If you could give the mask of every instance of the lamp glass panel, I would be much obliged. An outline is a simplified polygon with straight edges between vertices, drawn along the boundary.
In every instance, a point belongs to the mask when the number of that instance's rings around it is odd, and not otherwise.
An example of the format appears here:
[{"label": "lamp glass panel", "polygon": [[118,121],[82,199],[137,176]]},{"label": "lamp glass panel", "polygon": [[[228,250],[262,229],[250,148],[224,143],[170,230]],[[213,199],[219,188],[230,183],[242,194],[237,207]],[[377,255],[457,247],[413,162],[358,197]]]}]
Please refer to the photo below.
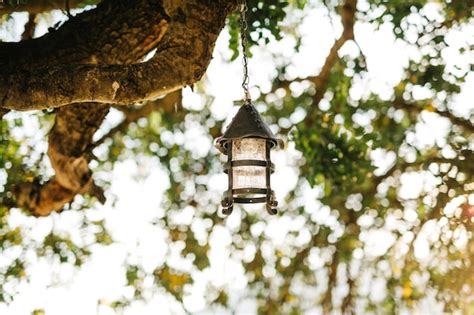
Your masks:
[{"label": "lamp glass panel", "polygon": [[[237,166],[232,168],[233,176],[233,189],[246,188],[266,188],[266,168],[261,166]],[[232,161],[241,160],[259,160],[266,161],[266,140],[261,138],[244,138],[242,139],[234,140],[232,146]]]}]

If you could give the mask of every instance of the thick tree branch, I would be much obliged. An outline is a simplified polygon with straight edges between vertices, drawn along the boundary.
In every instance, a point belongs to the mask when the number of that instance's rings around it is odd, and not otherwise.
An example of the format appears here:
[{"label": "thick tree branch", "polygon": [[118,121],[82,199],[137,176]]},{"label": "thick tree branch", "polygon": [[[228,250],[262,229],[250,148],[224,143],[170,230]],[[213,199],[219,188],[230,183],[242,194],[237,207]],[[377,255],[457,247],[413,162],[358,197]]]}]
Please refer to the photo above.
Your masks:
[{"label": "thick tree branch", "polygon": [[[60,107],[71,103],[94,102],[110,104],[121,104],[126,105],[147,100],[151,100],[187,85],[191,84],[200,79],[211,59],[214,43],[224,24],[225,17],[233,6],[214,4],[212,9],[198,11],[199,15],[195,14],[193,10],[199,10],[199,5],[190,3],[186,9],[192,13],[188,16],[176,16],[165,39],[158,44],[150,45],[149,49],[156,47],[158,51],[157,55],[149,61],[145,63],[123,66],[119,65],[59,64],[45,68],[31,69],[19,69],[15,67],[9,67],[0,73],[0,107],[19,110],[44,109],[50,107]],[[165,19],[157,25],[159,30],[166,30],[168,23]],[[164,35],[161,31],[156,39]]]},{"label": "thick tree branch", "polygon": [[[24,111],[60,107],[74,103],[94,102],[108,104],[126,105],[154,99],[193,83],[200,79],[210,59],[210,52],[206,52],[193,56],[189,54],[183,56],[183,45],[168,49],[155,58],[145,63],[124,66],[118,65],[65,65],[43,70],[39,69],[17,71],[0,77],[0,93],[4,97],[0,105],[5,108]],[[191,49],[190,44],[186,49]]]},{"label": "thick tree branch", "polygon": [[71,202],[77,194],[88,193],[97,197],[101,202],[105,201],[101,190],[92,182],[92,174],[88,166],[89,159],[85,154],[88,143],[92,142],[92,136],[99,127],[108,111],[108,106],[89,103],[71,107],[65,107],[57,114],[55,124],[49,136],[48,156],[57,175],[43,185],[36,181],[18,186],[15,193],[18,206],[27,208],[36,216],[48,215],[53,211],[60,211],[66,204]]},{"label": "thick tree branch", "polygon": [[[98,5],[96,9],[84,12],[67,21],[57,30],[52,29],[42,37],[17,43],[0,43],[0,75],[4,77],[15,74],[15,69],[26,71],[40,68],[44,70],[51,69],[58,65],[73,64],[129,64],[137,61],[156,46],[166,32],[170,21],[170,16],[165,12],[160,0],[137,0],[132,2],[123,0],[110,1],[106,0]],[[28,85],[22,88],[27,89]]]},{"label": "thick tree branch", "polygon": [[[138,1],[132,5],[124,1],[108,1],[101,4],[97,9],[83,13],[67,22],[58,30],[38,39],[17,43],[5,43],[2,57],[17,53],[19,58],[12,59],[0,59],[7,69],[2,73],[8,73],[8,69],[14,64],[20,69],[34,69],[71,62],[91,63],[123,63],[137,61],[152,48],[149,42],[157,43],[166,31],[169,18],[157,1]],[[109,106],[93,103],[87,103],[63,107],[57,111],[55,124],[49,135],[48,155],[57,176],[42,185],[38,180],[17,186],[15,193],[17,205],[27,208],[35,215],[40,216],[47,215],[53,211],[59,211],[79,193],[88,193],[97,197],[100,201],[104,201],[103,193],[92,181],[92,174],[88,167],[89,157],[86,149],[92,141],[92,136],[99,127],[108,111]],[[73,36],[82,27],[93,28],[105,24],[103,30],[110,32],[101,34],[92,30],[83,36]],[[141,23],[144,28],[133,38],[134,46],[131,42],[130,32],[139,28]],[[111,20],[107,13],[114,13],[115,22]],[[133,18],[148,19],[148,21],[138,21]],[[116,45],[122,48],[118,50],[111,48]],[[51,50],[51,46],[56,47],[56,50]],[[28,50],[35,47],[39,48],[36,50]]]},{"label": "thick tree branch", "polygon": [[[183,84],[190,84],[201,77],[211,58],[214,43],[224,24],[226,15],[231,12],[235,5],[232,1],[219,1],[211,4],[205,0],[173,1],[165,1],[164,8],[155,0],[141,0],[130,4],[126,1],[108,1],[104,2],[95,9],[75,17],[43,41],[50,41],[54,45],[57,40],[65,39],[69,43],[59,51],[56,57],[42,53],[36,54],[37,60],[54,60],[45,67],[38,61],[34,66],[18,71],[34,76],[39,75],[43,77],[43,83],[34,78],[23,86],[25,94],[17,94],[19,104],[24,101],[31,105],[28,99],[38,92],[36,84],[47,84],[48,79],[58,84],[36,103],[41,108],[55,102],[55,93],[66,95],[70,99],[61,105],[77,102],[60,108],[56,111],[56,122],[50,134],[48,155],[57,175],[45,184],[27,183],[19,187],[16,192],[18,205],[28,208],[34,215],[47,215],[53,211],[59,211],[79,193],[87,193],[95,195],[103,201],[103,194],[93,183],[91,173],[88,167],[93,134],[99,127],[109,108],[107,104],[93,103],[70,96],[79,94],[94,95],[90,100],[96,101],[105,88],[97,78],[111,81],[114,97],[133,98],[144,93],[142,89],[153,90],[157,84],[161,94],[165,94],[173,89],[165,86],[177,79],[168,77],[187,78]],[[115,27],[108,27],[106,33],[96,40],[102,44],[83,43],[81,39],[69,39],[65,34],[71,34],[75,28],[70,25],[80,25],[94,21],[91,16],[111,19],[103,13],[109,13],[118,6],[127,7],[127,12],[116,12],[113,18]],[[91,91],[86,90],[71,92],[68,88],[78,88],[66,79],[53,77],[63,74],[72,81],[79,83],[76,78],[67,74],[71,65],[83,71],[86,76],[80,76],[78,80],[84,80]],[[28,65],[24,56],[32,53],[25,50],[21,46],[34,46],[33,41],[17,44],[12,49],[24,54],[19,60],[19,64]],[[157,55],[148,63],[130,64],[139,61],[151,48],[157,48]],[[7,68],[0,76],[12,82],[10,75],[15,73],[7,58]],[[65,54],[79,44],[96,50],[86,48],[79,53]],[[140,110],[140,114],[153,110],[152,105],[146,105]],[[137,27],[123,29],[123,25],[129,26],[137,22]],[[8,90],[8,95],[15,87],[10,86]],[[25,105],[15,109],[28,109]],[[98,24],[104,23],[99,19]],[[153,98],[160,94],[153,94]]]}]

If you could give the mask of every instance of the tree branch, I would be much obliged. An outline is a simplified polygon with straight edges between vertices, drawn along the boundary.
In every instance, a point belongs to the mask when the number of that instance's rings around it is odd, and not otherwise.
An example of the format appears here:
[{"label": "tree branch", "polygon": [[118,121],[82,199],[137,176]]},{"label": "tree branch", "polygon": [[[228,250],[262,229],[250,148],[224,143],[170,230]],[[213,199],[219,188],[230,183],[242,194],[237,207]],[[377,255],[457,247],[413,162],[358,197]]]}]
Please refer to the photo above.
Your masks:
[{"label": "tree branch", "polygon": [[[474,133],[474,127],[473,123],[469,120],[453,115],[450,111],[441,111],[435,110],[434,112],[439,115],[448,119],[449,119],[452,124],[460,126],[471,133]],[[405,110],[409,112],[416,112],[417,114],[421,113],[424,109],[417,105],[412,103],[408,103],[398,96],[393,102],[393,106],[396,108]]]},{"label": "tree branch", "polygon": [[35,69],[53,69],[62,65],[81,64],[130,64],[138,61],[158,44],[167,30],[171,18],[165,11],[159,0],[137,0],[133,2],[122,0],[111,1],[105,0],[94,9],[81,13],[68,20],[57,29],[52,29],[42,37],[17,43],[8,42],[0,43],[0,63],[2,76],[12,75],[17,71],[29,71]]},{"label": "tree branch", "polygon": [[355,16],[357,9],[357,0],[346,0],[341,8],[340,13],[343,26],[343,31],[340,37],[335,42],[328,55],[321,71],[318,76],[308,78],[315,84],[316,92],[313,98],[313,102],[305,120],[305,124],[308,126],[312,125],[311,111],[317,110],[318,105],[324,96],[328,84],[331,71],[338,57],[338,50],[349,40],[354,40],[354,32]]},{"label": "tree branch", "polygon": [[[157,45],[156,40],[146,51],[156,47],[158,51],[155,57],[145,63],[127,65],[59,64],[45,68],[24,69],[15,67],[10,67],[0,73],[0,107],[11,109],[22,110],[44,109],[52,107],[59,107],[73,103],[93,102],[126,105],[153,99],[195,82],[201,78],[211,59],[213,47],[219,33],[224,25],[225,17],[233,7],[224,2],[218,5],[206,6],[197,1],[189,1],[186,8],[182,8],[189,11],[189,16],[175,16],[167,31],[168,23],[164,18],[157,26],[160,32],[157,38],[158,42],[166,31],[166,35]],[[201,10],[199,15],[190,13],[201,7],[206,8]]]},{"label": "tree branch", "polygon": [[88,193],[95,196],[101,201],[105,201],[102,191],[95,185],[92,179],[92,174],[88,166],[89,158],[86,152],[88,144],[92,142],[93,135],[100,126],[109,109],[107,105],[88,103],[61,108],[57,114],[55,123],[49,135],[48,156],[56,175],[46,183],[40,183],[38,179],[30,183],[25,183],[17,186],[15,190],[16,201],[18,206],[27,208],[34,216],[43,216],[48,215],[53,211],[61,211],[65,204],[71,202],[77,194]]},{"label": "tree branch", "polygon": [[[93,182],[88,165],[93,134],[100,126],[109,108],[107,104],[87,102],[89,95],[91,101],[96,101],[110,92],[102,83],[110,79],[115,98],[134,99],[138,95],[144,100],[143,93],[154,98],[178,88],[177,84],[170,88],[169,82],[186,78],[182,84],[190,84],[201,77],[210,61],[214,44],[227,16],[235,6],[235,2],[222,0],[211,4],[205,0],[164,1],[165,12],[157,0],[142,0],[131,3],[124,0],[107,0],[95,9],[76,16],[48,37],[39,40],[44,44],[49,41],[55,46],[57,40],[65,39],[68,45],[51,56],[41,52],[32,68],[8,67],[0,76],[12,84],[6,88],[0,83],[0,90],[7,91],[0,98],[15,100],[16,105],[25,102],[28,106],[11,106],[16,109],[44,108],[63,100],[58,94],[70,99],[60,105],[68,105],[57,109],[55,125],[50,133],[48,155],[57,175],[43,185],[37,181],[18,186],[15,193],[18,205],[28,208],[34,215],[47,215],[54,211],[59,211],[78,194],[89,193],[104,201],[102,192]],[[113,24],[97,39],[90,44],[82,40],[65,38],[66,34],[72,34],[75,27],[94,21],[91,17],[100,17]],[[23,50],[25,46],[35,46],[36,40],[15,44],[23,58],[32,52]],[[138,64],[130,64],[141,60],[146,53],[156,47],[158,52],[150,62]],[[131,119],[152,110],[154,106],[146,104],[134,114],[130,113]],[[39,77],[27,79],[23,76],[24,81],[15,81],[12,77],[15,73]],[[118,7],[128,7],[127,12],[116,12],[114,16],[108,14]],[[82,85],[78,80],[85,80],[86,91],[70,91]],[[78,69],[83,75],[67,73],[73,68]],[[42,67],[38,60],[54,60]],[[23,84],[23,95],[17,93],[19,84]],[[150,96],[144,90],[161,92]],[[129,26],[136,23],[136,27],[121,29],[124,25]],[[66,54],[75,49],[80,49],[79,53]],[[47,85],[54,90],[40,90]],[[48,85],[49,78],[57,85]],[[104,20],[94,20],[100,25]],[[114,49],[114,44],[123,49]],[[88,97],[82,98],[81,92]]]},{"label": "tree branch", "polygon": [[[285,80],[277,81],[277,85],[275,89],[281,88],[288,90],[291,83],[296,82],[307,81],[314,82],[316,89],[316,94],[314,97],[313,105],[318,105],[325,92],[331,70],[335,63],[338,57],[337,53],[342,46],[349,40],[354,40],[354,35],[353,28],[355,21],[355,17],[357,0],[347,0],[341,8],[341,17],[344,28],[341,36],[336,39],[327,56],[323,66],[320,72],[317,76],[311,76],[303,78],[297,78],[291,81]],[[362,51],[357,43],[356,43],[359,48],[362,55]]]},{"label": "tree branch", "polygon": [[74,103],[97,102],[97,103],[127,105],[154,99],[193,83],[200,79],[210,58],[206,58],[201,54],[195,56],[190,59],[180,57],[183,47],[176,47],[169,49],[152,60],[145,63],[124,66],[118,65],[65,65],[43,70],[39,69],[14,71],[13,73],[0,76],[0,93],[3,97],[0,106],[4,108],[25,111],[60,107]]}]

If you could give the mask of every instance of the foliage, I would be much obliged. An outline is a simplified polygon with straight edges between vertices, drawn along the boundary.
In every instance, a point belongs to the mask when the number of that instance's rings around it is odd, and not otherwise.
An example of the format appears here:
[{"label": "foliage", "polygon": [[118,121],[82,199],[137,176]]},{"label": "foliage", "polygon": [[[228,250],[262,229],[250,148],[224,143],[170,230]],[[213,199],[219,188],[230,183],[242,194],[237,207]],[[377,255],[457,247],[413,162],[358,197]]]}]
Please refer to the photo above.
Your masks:
[{"label": "foliage", "polygon": [[[246,15],[248,26],[248,32],[252,35],[248,38],[250,45],[255,45],[260,43],[267,44],[273,39],[280,40],[282,37],[280,24],[286,16],[285,8],[289,6],[296,7],[303,9],[305,5],[306,1],[304,0],[288,1],[278,0],[267,1],[251,0],[247,2],[248,9]],[[230,34],[229,47],[233,52],[232,60],[236,59],[239,55],[240,35],[240,16],[236,13],[229,18],[229,30]]]},{"label": "foliage", "polygon": [[[198,84],[195,92],[205,105],[200,109],[181,108],[173,112],[158,110],[128,125],[126,131],[115,133],[94,150],[97,159],[90,163],[95,173],[109,173],[124,160],[153,161],[166,173],[169,184],[159,208],[164,210],[149,220],[152,228],[165,232],[163,261],[150,270],[131,258],[125,267],[126,286],[133,289],[133,297],[124,297],[112,303],[116,309],[125,308],[133,300],[145,299],[157,292],[183,304],[190,291],[204,275],[222,270],[212,258],[218,249],[228,265],[236,264],[235,275],[221,274],[232,282],[244,281],[247,298],[254,300],[260,314],[298,314],[315,309],[325,313],[366,313],[388,314],[419,310],[424,301],[435,301],[446,312],[473,312],[473,256],[474,250],[472,205],[474,164],[472,124],[472,112],[463,117],[455,113],[456,98],[472,68],[460,69],[444,56],[450,30],[460,31],[471,20],[472,6],[469,1],[391,1],[371,0],[357,12],[356,18],[378,28],[389,27],[397,41],[412,52],[400,80],[391,86],[388,98],[360,83],[370,79],[370,55],[340,53],[329,74],[323,99],[316,105],[314,78],[295,78],[288,75],[298,54],[278,65],[271,89],[261,87],[255,103],[272,127],[288,139],[293,171],[299,178],[281,204],[282,214],[275,218],[237,208],[228,220],[217,214],[223,186],[217,191],[212,184],[222,171],[220,156],[210,143],[221,133],[224,122],[212,114],[213,99],[206,95],[206,83]],[[53,113],[44,112],[27,117],[10,112],[2,122],[0,172],[0,252],[10,260],[7,266],[0,265],[0,300],[10,302],[18,292],[2,288],[28,279],[30,270],[24,253],[32,249],[36,256],[79,268],[88,261],[94,245],[111,246],[118,242],[108,231],[106,219],[92,219],[87,212],[97,207],[88,197],[78,198],[61,213],[45,219],[34,219],[14,207],[12,192],[16,184],[53,175],[44,155],[45,140],[32,140],[14,133],[26,129],[25,121],[38,127],[37,132],[43,139],[53,122]],[[252,50],[287,37],[298,45],[305,41],[300,32],[282,27],[286,17],[299,14],[303,19],[313,10],[329,11],[331,17],[337,16],[341,3],[337,1],[264,1],[250,0],[248,18]],[[39,241],[29,238],[31,226],[12,224],[12,216],[21,216],[23,221],[38,220],[60,221],[67,213],[77,215],[77,231],[92,238],[72,239],[72,233],[51,228]],[[233,287],[217,280],[206,282],[204,301],[213,310],[238,308]],[[239,36],[238,15],[229,17],[230,47],[234,60],[238,55]],[[445,134],[425,143],[419,139],[422,131],[433,127],[431,121],[446,130]],[[197,134],[203,142],[201,149],[185,141]],[[442,18],[438,20],[428,13],[428,5],[435,5]],[[97,177],[104,189],[112,185],[110,177]],[[418,191],[406,191],[407,182],[418,182]],[[135,181],[144,182],[148,175],[146,171],[135,175]],[[467,48],[458,48],[459,55],[467,54]],[[177,256],[186,268],[173,263]],[[388,240],[380,249],[379,239]],[[364,90],[358,97],[355,88]]]}]

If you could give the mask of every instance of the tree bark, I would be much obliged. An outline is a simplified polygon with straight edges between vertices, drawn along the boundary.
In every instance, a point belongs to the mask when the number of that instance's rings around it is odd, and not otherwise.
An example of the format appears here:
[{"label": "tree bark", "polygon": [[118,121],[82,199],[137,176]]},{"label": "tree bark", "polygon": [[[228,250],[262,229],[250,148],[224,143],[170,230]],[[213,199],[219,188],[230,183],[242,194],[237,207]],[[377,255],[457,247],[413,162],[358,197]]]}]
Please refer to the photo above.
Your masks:
[{"label": "tree bark", "polygon": [[17,43],[0,43],[0,62],[2,76],[14,73],[13,69],[21,69],[25,71],[35,69],[49,69],[58,65],[68,65],[76,63],[85,64],[129,64],[137,61],[160,41],[167,29],[170,19],[159,0],[142,0],[130,1],[118,0],[114,1],[106,0],[98,5],[95,9],[81,13],[67,21],[59,29],[52,29],[42,37]]},{"label": "tree bark", "polygon": [[[154,98],[193,83],[201,78],[211,59],[214,44],[225,22],[225,18],[235,7],[234,1],[208,1],[204,0],[174,1],[143,0],[131,2],[123,0],[106,0],[96,8],[74,17],[60,28],[41,38],[17,43],[0,43],[0,107],[18,110],[38,109],[63,106],[57,109],[55,125],[50,133],[48,155],[56,174],[48,183],[41,184],[37,181],[19,186],[16,192],[18,205],[28,208],[34,215],[47,215],[53,211],[59,211],[79,193],[92,192],[100,199],[104,199],[98,188],[94,185],[88,165],[90,157],[88,150],[92,142],[92,136],[99,127],[112,103],[125,105]],[[154,47],[158,51],[151,60],[145,63],[137,63]]]},{"label": "tree bark", "polygon": [[[99,5],[97,9],[80,15],[49,36],[17,44],[7,43],[0,44],[0,65],[3,69],[0,74],[0,107],[19,110],[43,109],[53,107],[59,107],[73,103],[94,102],[125,105],[156,98],[195,82],[201,78],[211,59],[214,44],[228,14],[233,6],[221,1],[211,5],[203,1],[184,1],[171,18],[164,11],[154,8],[160,22],[148,27],[150,33],[139,32],[139,28],[126,27],[124,32],[115,28],[107,29],[107,33],[115,35],[117,39],[111,43],[109,39],[90,32],[87,41],[74,35],[78,29],[90,29],[93,25],[102,29],[101,25],[94,25],[95,18],[110,20],[108,15],[92,12],[97,10],[105,11],[106,4]],[[134,14],[124,14],[122,10],[128,6],[120,1],[110,4],[106,1],[116,18],[113,24],[120,28],[122,24],[120,18],[126,23],[131,19],[141,19],[139,15],[144,13],[134,4],[129,10]],[[129,65],[137,60],[137,56],[142,56],[153,48],[157,48],[157,55],[146,63]],[[123,9],[119,12],[115,12],[117,6]],[[141,34],[141,39],[137,38],[135,34]],[[164,33],[168,34],[160,41]],[[142,0],[141,2],[156,2]],[[124,68],[121,64],[128,64]]]}]

